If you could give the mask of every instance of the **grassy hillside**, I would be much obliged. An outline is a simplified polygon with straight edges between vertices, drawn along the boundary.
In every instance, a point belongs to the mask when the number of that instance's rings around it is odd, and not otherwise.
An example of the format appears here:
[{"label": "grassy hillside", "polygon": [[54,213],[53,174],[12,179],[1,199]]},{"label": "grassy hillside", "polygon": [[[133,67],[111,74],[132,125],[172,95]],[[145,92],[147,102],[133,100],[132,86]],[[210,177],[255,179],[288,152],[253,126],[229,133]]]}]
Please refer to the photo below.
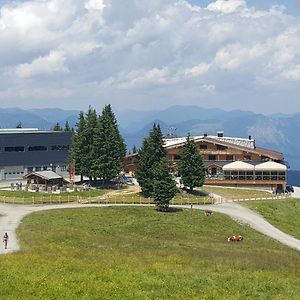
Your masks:
[{"label": "grassy hillside", "polygon": [[256,211],[266,218],[269,222],[283,231],[287,233],[292,235],[300,240],[300,199],[290,199],[286,200],[266,201],[258,201],[241,203]]},{"label": "grassy hillside", "polygon": [[250,198],[271,197],[273,196],[273,194],[266,191],[257,190],[251,189],[233,188],[219,187],[209,186],[205,186],[200,189],[205,191],[214,193],[223,197],[230,199],[237,199]]},{"label": "grassy hillside", "polygon": [[[24,219],[18,231],[18,235],[21,241],[22,252],[0,257],[0,297],[4,299],[145,299],[300,299],[300,253],[284,246],[264,236],[236,223],[226,216],[216,213],[211,217],[205,217],[202,211],[186,210],[170,213],[158,213],[153,208],[141,207],[109,207],[105,208],[92,208],[60,210],[39,212],[28,216]],[[245,241],[241,243],[227,243],[226,238],[233,234],[241,234],[245,236]]]}]

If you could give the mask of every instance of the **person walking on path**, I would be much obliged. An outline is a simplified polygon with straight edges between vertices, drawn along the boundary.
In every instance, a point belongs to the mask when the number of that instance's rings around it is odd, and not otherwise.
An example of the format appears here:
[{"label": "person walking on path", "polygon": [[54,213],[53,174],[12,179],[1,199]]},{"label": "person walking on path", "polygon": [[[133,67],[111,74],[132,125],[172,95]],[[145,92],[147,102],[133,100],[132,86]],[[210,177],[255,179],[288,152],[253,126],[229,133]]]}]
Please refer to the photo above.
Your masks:
[{"label": "person walking on path", "polygon": [[6,249],[7,249],[8,239],[8,235],[6,231],[3,237],[3,240],[5,248]]}]

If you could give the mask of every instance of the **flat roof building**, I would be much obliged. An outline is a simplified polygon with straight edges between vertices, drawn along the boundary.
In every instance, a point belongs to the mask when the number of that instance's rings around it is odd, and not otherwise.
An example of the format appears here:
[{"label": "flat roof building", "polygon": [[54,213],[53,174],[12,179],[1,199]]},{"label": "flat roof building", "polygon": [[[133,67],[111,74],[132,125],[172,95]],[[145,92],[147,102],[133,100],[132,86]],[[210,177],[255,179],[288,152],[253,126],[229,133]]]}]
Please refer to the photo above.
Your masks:
[{"label": "flat roof building", "polygon": [[35,171],[51,170],[62,174],[67,171],[67,162],[73,133],[71,132],[38,130],[37,128],[22,128],[20,129],[0,129],[0,180],[17,179],[21,179],[26,174]]}]

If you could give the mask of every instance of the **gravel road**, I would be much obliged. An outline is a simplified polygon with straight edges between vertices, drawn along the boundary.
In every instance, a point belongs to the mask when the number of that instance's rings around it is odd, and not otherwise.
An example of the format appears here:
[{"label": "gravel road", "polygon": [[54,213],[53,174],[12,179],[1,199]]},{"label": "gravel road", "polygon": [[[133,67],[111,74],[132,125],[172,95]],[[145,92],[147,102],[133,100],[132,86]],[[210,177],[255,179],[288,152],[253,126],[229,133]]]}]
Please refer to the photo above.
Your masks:
[{"label": "gravel road", "polygon": [[[19,245],[16,236],[16,230],[20,223],[23,217],[33,212],[56,209],[76,208],[95,207],[122,206],[131,206],[133,205],[119,204],[115,205],[97,204],[90,204],[86,205],[82,204],[69,204],[47,205],[22,205],[0,204],[0,237],[2,238],[5,232],[9,234],[8,249],[4,250],[4,245],[0,246],[0,254],[11,253],[19,250]],[[300,251],[300,240],[297,239],[289,235],[284,233],[273,226],[262,217],[256,213],[236,203],[222,203],[224,204],[212,205],[193,205],[193,209],[199,209],[203,210],[208,208],[214,211],[226,214],[233,218],[233,219],[248,225],[257,231],[278,241],[290,247]],[[190,208],[190,206],[177,206],[184,208]]]}]

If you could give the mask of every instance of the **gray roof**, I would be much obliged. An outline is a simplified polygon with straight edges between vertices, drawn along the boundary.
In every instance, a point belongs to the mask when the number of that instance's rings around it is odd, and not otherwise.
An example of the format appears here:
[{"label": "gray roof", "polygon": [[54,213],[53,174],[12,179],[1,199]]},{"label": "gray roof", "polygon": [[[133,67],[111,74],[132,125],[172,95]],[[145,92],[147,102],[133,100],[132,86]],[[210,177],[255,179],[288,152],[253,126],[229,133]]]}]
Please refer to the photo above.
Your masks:
[{"label": "gray roof", "polygon": [[63,177],[52,171],[36,171],[38,172],[33,172],[28,174],[23,177],[26,178],[27,178],[32,175],[35,175],[42,178],[47,180],[56,179],[62,179]]}]

